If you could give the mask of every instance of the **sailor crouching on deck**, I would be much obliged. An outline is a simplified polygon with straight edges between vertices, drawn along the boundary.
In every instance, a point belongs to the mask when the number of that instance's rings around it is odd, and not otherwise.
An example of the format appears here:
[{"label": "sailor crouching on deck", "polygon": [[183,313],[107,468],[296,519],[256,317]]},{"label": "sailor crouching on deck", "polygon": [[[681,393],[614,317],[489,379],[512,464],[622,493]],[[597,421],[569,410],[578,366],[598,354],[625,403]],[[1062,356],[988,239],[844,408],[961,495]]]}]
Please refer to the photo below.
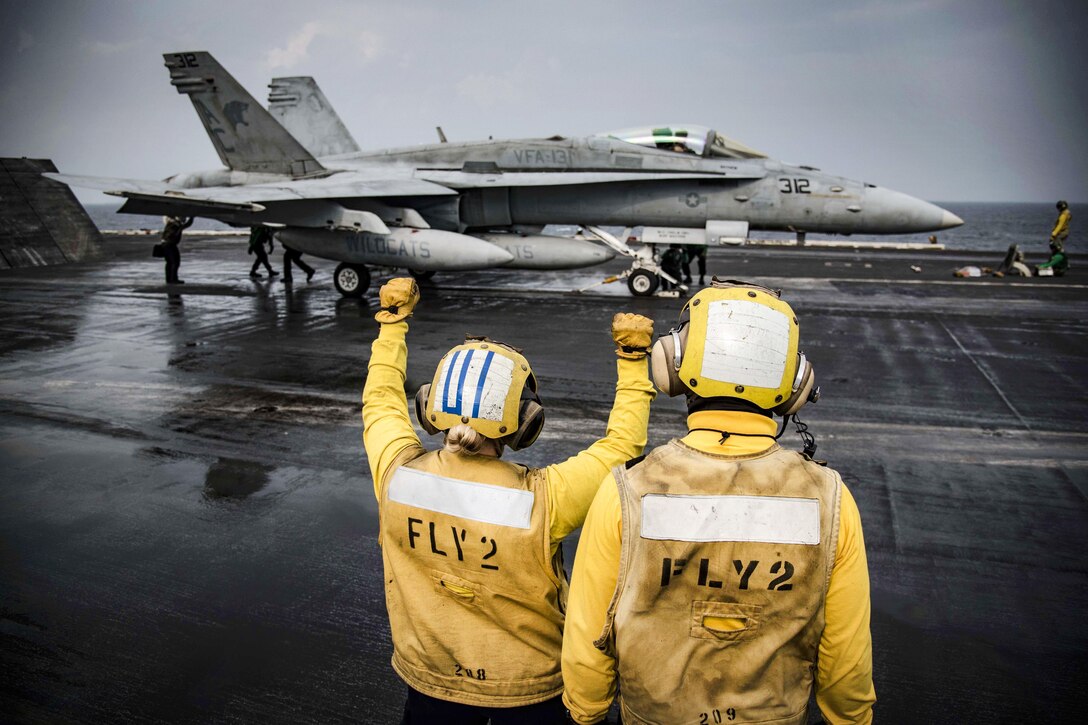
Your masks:
[{"label": "sailor crouching on deck", "polygon": [[422,427],[430,433],[445,431],[445,448],[430,452],[421,445],[410,421],[405,393],[407,321],[420,295],[414,280],[400,277],[381,287],[380,333],[373,345],[363,397],[364,441],[379,503],[386,598],[394,648],[392,666],[409,687],[404,723],[552,723],[564,719],[560,658],[567,588],[559,544],[580,525],[608,469],[643,452],[650,404],[655,394],[646,372],[652,334],[652,320],[634,314],[616,314],[611,328],[618,347],[616,395],[605,437],[566,461],[537,469],[499,460],[504,446],[517,450],[534,443],[545,421],[535,377],[526,359],[515,349],[487,339],[470,339],[443,356],[431,384],[422,387],[416,397],[416,413]]},{"label": "sailor crouching on deck", "polygon": [[868,723],[872,721],[873,689],[868,571],[858,508],[837,472],[810,459],[815,447],[808,436],[805,455],[778,447],[773,413],[791,417],[805,402],[818,398],[812,368],[798,348],[798,325],[794,311],[771,290],[753,285],[715,281],[686,303],[681,324],[654,344],[651,366],[654,383],[670,396],[687,394],[689,434],[615,470],[596,495],[582,531],[574,566],[563,649],[564,699],[575,722],[594,723],[603,720],[618,688],[623,725],[691,723],[749,723],[802,724],[814,685],[818,705],[828,723]]}]

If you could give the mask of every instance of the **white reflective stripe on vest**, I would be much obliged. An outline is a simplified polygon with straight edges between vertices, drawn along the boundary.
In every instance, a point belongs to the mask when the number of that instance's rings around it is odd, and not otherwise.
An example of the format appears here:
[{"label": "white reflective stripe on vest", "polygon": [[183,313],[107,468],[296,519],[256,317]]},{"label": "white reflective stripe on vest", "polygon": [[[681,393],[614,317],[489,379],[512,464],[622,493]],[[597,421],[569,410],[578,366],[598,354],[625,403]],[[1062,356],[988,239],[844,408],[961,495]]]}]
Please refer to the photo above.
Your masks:
[{"label": "white reflective stripe on vest", "polygon": [[534,497],[533,492],[449,478],[401,466],[395,471],[389,486],[388,498],[398,503],[475,521],[523,529],[529,529]]},{"label": "white reflective stripe on vest", "polygon": [[817,545],[820,541],[820,522],[819,501],[815,499],[751,496],[710,496],[648,494],[642,498],[641,537],[646,539],[700,542],[730,541]]}]

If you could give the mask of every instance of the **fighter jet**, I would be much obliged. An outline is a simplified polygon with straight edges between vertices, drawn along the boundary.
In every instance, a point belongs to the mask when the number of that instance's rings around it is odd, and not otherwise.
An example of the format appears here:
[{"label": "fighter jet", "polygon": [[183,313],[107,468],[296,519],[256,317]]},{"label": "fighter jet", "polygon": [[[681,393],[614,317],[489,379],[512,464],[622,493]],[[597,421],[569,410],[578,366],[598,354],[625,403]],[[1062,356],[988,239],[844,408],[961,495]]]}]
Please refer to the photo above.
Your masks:
[{"label": "fighter jet", "polygon": [[[718,244],[747,237],[750,229],[806,232],[890,234],[940,230],[963,224],[957,216],[932,204],[895,191],[776,161],[707,127],[677,124],[623,130],[594,136],[454,142],[362,152],[318,90],[328,124],[305,131],[275,118],[277,87],[273,85],[273,112],[264,109],[208,52],[164,53],[172,86],[190,98],[225,168],[176,174],[160,182],[53,174],[46,176],[71,185],[97,189],[126,198],[122,213],[203,216],[239,226],[267,224],[278,228],[277,239],[298,251],[340,262],[333,279],[342,295],[361,296],[369,285],[368,265],[403,267],[421,274],[435,271],[503,267],[529,269],[575,268],[603,262],[618,253],[633,257],[625,276],[634,294],[653,294],[660,271],[652,254],[637,253],[600,227],[644,227],[643,235],[686,243]],[[539,233],[549,224],[580,226],[604,244]],[[295,85],[280,84],[280,101],[288,105]]]}]

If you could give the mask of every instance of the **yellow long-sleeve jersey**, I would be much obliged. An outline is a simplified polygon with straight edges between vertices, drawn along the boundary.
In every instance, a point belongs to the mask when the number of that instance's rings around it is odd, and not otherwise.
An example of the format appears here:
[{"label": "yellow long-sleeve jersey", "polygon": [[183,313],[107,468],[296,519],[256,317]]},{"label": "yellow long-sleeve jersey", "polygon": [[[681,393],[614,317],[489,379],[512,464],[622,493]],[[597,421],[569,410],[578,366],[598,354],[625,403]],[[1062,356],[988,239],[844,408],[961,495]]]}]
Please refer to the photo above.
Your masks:
[{"label": "yellow long-sleeve jersey", "polygon": [[1069,209],[1065,209],[1060,212],[1055,225],[1050,235],[1051,240],[1058,239],[1064,241],[1068,238],[1071,218],[1071,213]]},{"label": "yellow long-sleeve jersey", "polygon": [[[641,454],[646,444],[649,408],[655,392],[648,378],[646,360],[631,360],[619,358],[617,362],[616,397],[608,419],[605,436],[584,450],[562,462],[545,467],[550,529],[553,552],[570,532],[580,527],[602,481],[611,468]],[[394,462],[410,447],[418,448],[421,455],[425,452],[411,422],[404,388],[407,360],[407,321],[382,325],[378,338],[374,341],[363,396],[363,439],[378,501]]]},{"label": "yellow long-sleeve jersey", "polygon": [[[592,644],[601,636],[619,573],[622,530],[621,506],[616,482],[610,474],[598,491],[586,519],[577,550],[567,612],[562,661],[565,690],[563,699],[577,723],[597,723],[604,718],[616,693],[616,660]],[[855,500],[843,484],[840,508],[840,524],[835,558],[825,602],[825,626],[819,643],[816,700],[827,722],[836,725],[843,723],[871,723],[875,693],[872,677],[872,646],[870,628],[869,577],[860,517]],[[730,456],[745,456],[760,453],[768,448],[768,438],[733,436],[721,444],[719,430],[752,435],[774,435],[775,421],[753,413],[706,411],[689,415],[688,424],[692,432],[682,439],[686,445],[704,452]]]}]

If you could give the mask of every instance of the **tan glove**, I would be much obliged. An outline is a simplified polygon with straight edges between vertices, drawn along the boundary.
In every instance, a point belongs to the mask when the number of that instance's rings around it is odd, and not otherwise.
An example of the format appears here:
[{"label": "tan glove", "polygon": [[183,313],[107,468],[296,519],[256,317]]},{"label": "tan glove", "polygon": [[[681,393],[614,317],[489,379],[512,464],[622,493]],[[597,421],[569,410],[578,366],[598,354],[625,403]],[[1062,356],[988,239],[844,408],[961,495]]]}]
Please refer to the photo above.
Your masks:
[{"label": "tan glove", "polygon": [[420,297],[418,285],[413,278],[394,278],[382,286],[379,293],[381,308],[374,316],[377,321],[384,324],[398,322],[410,316]]},{"label": "tan glove", "polygon": [[616,313],[612,322],[612,335],[617,344],[616,354],[620,357],[628,359],[641,359],[646,357],[650,350],[653,332],[653,321],[641,315],[629,313]]}]

